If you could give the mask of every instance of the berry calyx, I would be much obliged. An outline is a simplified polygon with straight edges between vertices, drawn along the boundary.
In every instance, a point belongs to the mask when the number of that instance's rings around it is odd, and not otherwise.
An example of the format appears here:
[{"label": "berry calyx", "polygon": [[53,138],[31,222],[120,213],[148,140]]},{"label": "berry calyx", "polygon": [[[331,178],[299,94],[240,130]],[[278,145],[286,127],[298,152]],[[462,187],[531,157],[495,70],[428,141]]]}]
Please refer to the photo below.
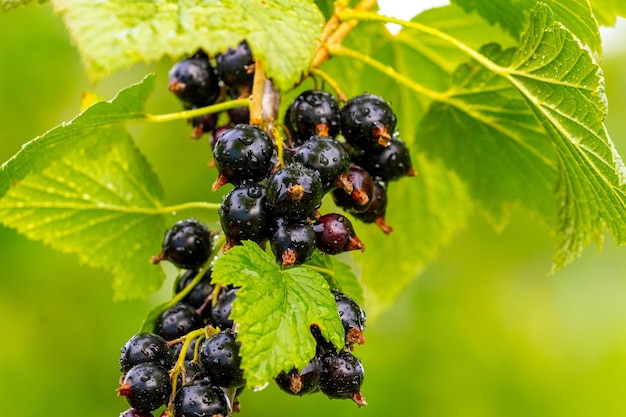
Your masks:
[{"label": "berry calyx", "polygon": [[331,190],[334,202],[340,207],[349,212],[362,212],[368,209],[372,201],[374,189],[374,180],[368,171],[357,165],[351,164],[346,178],[351,182],[353,189],[350,194],[345,193],[344,190],[338,189]]},{"label": "berry calyx", "polygon": [[356,250],[365,251],[365,246],[357,236],[349,219],[340,214],[335,213],[331,213],[322,216],[315,222],[313,227],[315,232],[316,240],[316,247],[322,252],[328,254],[336,254],[347,251]]},{"label": "berry calyx", "polygon": [[304,219],[312,217],[321,204],[323,193],[323,188],[319,174],[315,171],[298,164],[295,164],[290,166],[280,169],[270,176],[267,188],[267,198],[268,204],[276,213],[279,216],[295,219]]},{"label": "berry calyx", "polygon": [[364,311],[360,307],[356,301],[350,297],[336,290],[332,290],[338,307],[338,312],[345,331],[345,340],[347,345],[355,343],[361,345],[365,343],[365,338],[363,334],[365,327],[366,316]]},{"label": "berry calyx", "polygon": [[212,187],[213,191],[229,182],[236,185],[246,182],[258,182],[267,177],[273,164],[274,145],[266,132],[253,125],[240,124],[223,132],[218,138],[213,149],[215,164],[219,174]]},{"label": "berry calyx", "polygon": [[134,408],[140,411],[149,412],[156,409],[165,404],[172,391],[169,375],[167,370],[153,363],[141,363],[132,367],[125,375],[122,383],[117,392],[119,396],[124,396],[129,404]]},{"label": "berry calyx", "polygon": [[300,372],[295,368],[288,372],[281,372],[275,379],[276,382],[280,389],[289,394],[301,396],[306,394],[310,394],[314,392],[318,389],[320,377],[322,371],[321,364],[321,358],[316,355]]},{"label": "berry calyx", "polygon": [[278,263],[283,266],[290,266],[304,263],[311,258],[315,249],[316,239],[314,228],[311,224],[305,221],[279,218],[273,228],[273,232],[270,238],[270,245]]},{"label": "berry calyx", "polygon": [[392,227],[387,224],[385,218],[387,203],[387,189],[385,184],[381,181],[375,181],[371,204],[370,205],[367,210],[354,214],[355,217],[365,223],[373,223],[377,225],[383,233],[388,234],[392,232]]},{"label": "berry calyx", "polygon": [[340,124],[340,111],[338,102],[333,95],[325,91],[319,90],[309,90],[302,93],[291,103],[286,112],[285,116],[286,124],[296,145],[301,144],[308,140],[311,136],[334,137],[339,134]]},{"label": "berry calyx", "polygon": [[155,264],[163,260],[168,260],[178,267],[186,269],[197,269],[207,262],[212,249],[211,233],[207,226],[200,222],[194,219],[186,219],[178,222],[166,232],[162,245],[162,250],[160,254],[152,258],[151,262]]},{"label": "berry calyx", "polygon": [[215,69],[207,58],[203,57],[192,57],[180,61],[173,66],[169,73],[169,82],[168,87],[169,91],[176,95],[182,102],[194,106],[201,107],[209,105],[215,102],[220,93],[220,89],[219,80]]},{"label": "berry calyx", "polygon": [[368,93],[354,97],[347,101],[341,112],[341,130],[348,144],[362,150],[374,149],[381,146],[387,146],[396,127],[397,119],[389,104],[380,97]]}]

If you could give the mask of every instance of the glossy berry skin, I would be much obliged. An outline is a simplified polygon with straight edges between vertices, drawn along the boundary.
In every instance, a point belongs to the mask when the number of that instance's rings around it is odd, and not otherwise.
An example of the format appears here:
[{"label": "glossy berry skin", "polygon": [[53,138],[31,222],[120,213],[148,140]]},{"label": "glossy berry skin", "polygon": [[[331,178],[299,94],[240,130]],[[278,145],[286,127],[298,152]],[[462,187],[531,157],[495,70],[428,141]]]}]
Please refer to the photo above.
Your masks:
[{"label": "glossy berry skin", "polygon": [[361,406],[367,404],[361,394],[360,390],[364,377],[364,370],[360,360],[348,351],[342,351],[337,354],[330,352],[323,355],[322,360],[322,371],[320,381],[320,390],[330,398],[337,399],[351,399]]},{"label": "glossy berry skin", "polygon": [[216,55],[216,65],[219,76],[226,85],[232,90],[248,90],[248,96],[251,91],[254,77],[254,69],[252,65],[254,64],[252,53],[247,42],[244,39],[235,49],[230,48],[224,53]]},{"label": "glossy berry skin", "polygon": [[321,204],[323,193],[323,186],[319,174],[315,171],[298,164],[295,164],[278,170],[270,176],[267,188],[267,198],[268,204],[277,216],[293,219],[304,219],[312,217]]},{"label": "glossy berry skin", "polygon": [[300,94],[290,105],[287,110],[285,115],[286,125],[292,134],[292,138],[297,146],[305,142],[312,136],[334,137],[339,134],[340,126],[340,110],[338,102],[333,95],[325,91],[319,90],[309,90]]},{"label": "glossy berry skin", "polygon": [[214,191],[227,182],[238,185],[244,182],[259,182],[267,177],[273,165],[273,158],[274,146],[266,132],[253,125],[239,124],[228,130],[218,137],[213,150],[213,154],[216,167],[219,173],[219,177],[213,185]]},{"label": "glossy berry skin", "polygon": [[188,269],[197,269],[207,262],[212,250],[212,242],[210,230],[202,223],[194,219],[186,219],[178,222],[166,232],[162,246],[162,253],[151,261],[156,262],[164,259],[168,260],[178,267]]},{"label": "glossy berry skin", "polygon": [[[212,268],[208,268],[203,274],[201,279],[181,301],[181,303],[187,304],[195,309],[202,309],[201,316],[205,318],[210,318],[210,308],[206,307],[208,297],[212,294],[214,287],[211,283]],[[176,284],[175,293],[177,294],[184,290],[194,279],[199,272],[196,270],[186,270],[183,274],[180,280]]]},{"label": "glossy berry skin", "polygon": [[137,410],[133,408],[131,408],[121,413],[119,417],[153,417],[153,415],[151,412],[141,411]]},{"label": "glossy berry skin", "polygon": [[221,329],[228,329],[233,327],[234,322],[229,317],[232,311],[232,306],[233,302],[236,298],[236,294],[239,288],[232,288],[218,297],[217,301],[212,309],[213,324]]},{"label": "glossy berry skin", "polygon": [[415,176],[416,172],[413,168],[409,151],[404,142],[397,138],[392,138],[387,147],[381,148],[364,153],[355,158],[355,162],[359,164],[373,176],[377,177],[386,182],[397,180],[406,176]]},{"label": "glossy berry skin", "polygon": [[349,344],[357,343],[362,345],[365,341],[363,334],[365,328],[366,316],[365,312],[360,307],[356,301],[350,297],[336,290],[332,290],[338,307],[338,312],[344,328],[346,343]]},{"label": "glossy berry skin", "polygon": [[175,397],[173,406],[174,412],[174,417],[209,417],[218,416],[227,417],[231,415],[231,408],[230,401],[221,387],[210,384],[208,381],[197,381],[192,384],[184,386],[178,391]]},{"label": "glossy berry skin", "polygon": [[316,247],[322,252],[328,254],[336,254],[347,251],[356,250],[364,251],[365,247],[361,240],[357,237],[352,224],[348,218],[340,214],[334,213],[329,213],[319,218],[315,223],[313,227],[316,238]]},{"label": "glossy berry skin", "polygon": [[347,176],[350,164],[350,155],[340,143],[332,138],[326,138],[318,136],[313,136],[302,145],[294,149],[290,159],[318,172],[322,183],[324,192],[326,192],[335,187],[339,187],[346,188],[348,192],[352,192],[352,184],[347,181]]},{"label": "glossy berry skin", "polygon": [[347,176],[348,181],[351,183],[353,188],[351,193],[347,193],[342,189],[336,189],[332,190],[332,196],[336,205],[349,212],[355,213],[362,212],[368,209],[372,201],[374,189],[374,180],[367,170],[355,164],[351,164]]},{"label": "glossy berry skin", "polygon": [[240,344],[235,339],[235,335],[231,330],[227,329],[206,339],[202,344],[199,351],[200,359],[206,374],[213,383],[222,387],[229,388],[236,388],[244,385],[245,381],[243,376],[243,372],[240,368],[241,360],[239,353]]},{"label": "glossy berry skin", "polygon": [[311,258],[315,249],[316,241],[314,228],[311,224],[305,221],[283,219],[279,218],[273,228],[273,233],[270,239],[271,248],[276,258],[276,262],[283,266],[288,266],[302,264]]},{"label": "glossy berry skin", "polygon": [[397,119],[389,104],[380,97],[366,93],[348,100],[341,111],[341,131],[347,143],[356,148],[363,150],[375,149],[382,146],[386,146],[395,130]]},{"label": "glossy berry skin", "polygon": [[220,93],[220,87],[217,72],[208,59],[200,57],[191,57],[183,60],[175,64],[171,69],[169,73],[169,90],[179,98],[184,103],[195,106],[201,107],[213,104],[216,100]]},{"label": "glossy berry skin", "polygon": [[155,333],[158,334],[168,341],[176,339],[183,336],[192,331],[203,327],[204,323],[202,317],[198,314],[194,308],[185,304],[180,303],[166,309],[161,315],[155,326]]},{"label": "glossy berry skin", "polygon": [[126,373],[122,383],[118,390],[118,395],[126,397],[127,402],[138,411],[149,412],[156,409],[165,404],[172,391],[168,370],[165,369],[153,363],[141,363],[134,366]]},{"label": "glossy berry skin", "polygon": [[121,349],[119,361],[122,373],[126,373],[134,366],[140,363],[151,362],[164,368],[169,369],[173,364],[174,359],[173,354],[170,348],[162,337],[156,334],[150,333],[140,333],[131,337]]},{"label": "glossy berry skin", "polygon": [[267,191],[265,186],[257,183],[246,183],[238,186],[233,189],[224,197],[221,205],[218,211],[222,228],[227,240],[227,247],[240,244],[244,240],[251,240],[260,244],[266,241],[269,237],[269,229],[270,215],[267,209]]},{"label": "glossy berry skin", "polygon": [[387,205],[387,189],[386,184],[381,181],[374,181],[374,190],[372,198],[372,203],[366,211],[353,214],[356,218],[365,223],[374,223],[386,234],[391,233],[392,229],[389,225],[386,224],[385,217]]},{"label": "glossy berry skin", "polygon": [[316,356],[299,372],[295,368],[288,372],[281,372],[275,379],[276,382],[280,389],[288,394],[301,396],[306,394],[310,394],[314,392],[318,389],[320,377],[322,371],[321,362],[321,357]]}]

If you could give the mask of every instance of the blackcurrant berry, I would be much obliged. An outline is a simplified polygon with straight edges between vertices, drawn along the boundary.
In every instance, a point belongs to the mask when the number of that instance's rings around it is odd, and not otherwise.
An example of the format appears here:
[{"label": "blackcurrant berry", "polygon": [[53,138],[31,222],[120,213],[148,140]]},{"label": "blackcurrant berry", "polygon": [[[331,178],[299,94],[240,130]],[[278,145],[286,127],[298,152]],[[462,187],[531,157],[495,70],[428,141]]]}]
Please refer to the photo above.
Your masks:
[{"label": "blackcurrant berry", "polygon": [[276,215],[292,219],[304,219],[312,217],[321,204],[323,193],[323,187],[319,175],[316,171],[297,164],[295,164],[278,170],[270,176],[267,189],[267,200],[269,205]]},{"label": "blackcurrant berry", "polygon": [[225,251],[234,245],[239,245],[244,240],[251,240],[259,244],[263,244],[269,237],[269,219],[270,215],[267,209],[267,194],[266,187],[257,183],[245,183],[234,188],[224,197],[221,205],[218,211],[220,218],[221,225],[227,241],[224,247]]},{"label": "blackcurrant berry", "polygon": [[168,260],[178,267],[188,269],[196,269],[206,263],[211,253],[212,247],[211,233],[207,226],[200,222],[194,219],[186,219],[178,222],[166,232],[162,245],[162,249],[161,253],[151,259],[151,263],[157,263],[163,260]]},{"label": "blackcurrant berry", "polygon": [[352,185],[347,178],[350,162],[350,156],[343,146],[339,142],[332,138],[326,138],[317,136],[313,136],[302,145],[294,149],[290,159],[318,172],[325,192],[335,187],[343,188],[347,193],[352,192]]},{"label": "blackcurrant berry", "polygon": [[315,232],[312,225],[306,221],[278,218],[273,229],[273,233],[270,239],[270,245],[278,263],[284,266],[288,266],[301,264],[310,259],[314,252],[316,243]]},{"label": "blackcurrant berry", "polygon": [[407,149],[405,144],[399,138],[392,138],[387,147],[373,150],[364,153],[353,160],[369,172],[372,176],[377,177],[386,182],[393,181],[405,176],[415,176],[416,172],[412,166],[409,150]]},{"label": "blackcurrant berry", "polygon": [[235,339],[235,335],[231,330],[227,329],[206,339],[202,344],[200,348],[200,359],[206,374],[213,383],[222,387],[229,388],[236,388],[242,386],[245,382],[243,372],[240,368],[241,359],[239,355],[240,344]]},{"label": "blackcurrant berry", "polygon": [[140,411],[133,408],[131,408],[121,413],[119,417],[153,417],[153,413],[145,411]]},{"label": "blackcurrant berry", "polygon": [[341,131],[348,144],[357,148],[364,150],[374,149],[381,146],[387,146],[395,129],[397,120],[389,104],[380,97],[366,93],[349,99],[341,111]]},{"label": "blackcurrant berry", "polygon": [[165,340],[170,341],[181,337],[192,331],[203,327],[204,323],[202,318],[192,306],[180,303],[164,310],[155,326],[155,333],[163,337]]},{"label": "blackcurrant berry", "polygon": [[216,141],[213,152],[215,162],[219,175],[212,187],[214,191],[228,182],[237,185],[247,181],[256,182],[263,180],[268,176],[273,164],[274,145],[266,132],[255,126],[251,125],[239,124],[223,133]]},{"label": "blackcurrant berry", "polygon": [[239,288],[233,288],[220,295],[212,309],[213,324],[221,329],[225,329],[232,328],[234,323],[230,316],[233,302],[236,298],[236,294]]},{"label": "blackcurrant berry", "polygon": [[[192,126],[193,128],[191,136],[194,139],[198,139],[205,133],[209,133],[213,131],[216,126],[218,121],[218,117],[217,113],[211,113],[193,117],[187,120]],[[191,109],[198,108],[194,106]]]},{"label": "blackcurrant berry", "polygon": [[201,380],[189,385],[183,386],[177,393],[175,397],[173,406],[174,412],[174,417],[229,417],[232,413],[230,402],[223,389],[210,383],[205,380]]},{"label": "blackcurrant berry", "polygon": [[341,214],[331,213],[320,217],[313,225],[316,237],[316,247],[322,252],[328,254],[335,254],[347,251],[356,250],[365,251],[365,246],[357,236],[350,220]]},{"label": "blackcurrant berry", "polygon": [[365,326],[366,317],[365,313],[354,299],[336,290],[332,290],[338,307],[338,312],[345,331],[345,340],[347,344],[357,343],[361,345],[365,343],[365,339],[363,333]]},{"label": "blackcurrant berry", "polygon": [[342,189],[336,189],[332,190],[333,199],[336,205],[349,212],[363,212],[369,208],[373,196],[374,188],[374,180],[367,170],[355,164],[351,164],[348,173],[347,178],[353,186],[352,192],[349,194]]},{"label": "blackcurrant berry", "polygon": [[320,390],[330,398],[337,399],[351,399],[359,406],[368,405],[360,391],[364,376],[364,370],[360,360],[348,351],[343,351],[336,354],[331,352],[325,354],[322,358],[322,371],[319,384]]},{"label": "blackcurrant berry", "polygon": [[392,233],[392,228],[388,225],[386,223],[385,217],[387,205],[387,186],[381,181],[374,181],[374,188],[371,205],[365,212],[354,213],[354,216],[365,223],[374,223],[386,234]]},{"label": "blackcurrant berry", "polygon": [[250,124],[250,112],[249,107],[238,107],[227,110],[227,113],[231,123],[235,125],[238,124]]},{"label": "blackcurrant berry", "polygon": [[288,372],[281,372],[275,379],[276,382],[280,389],[290,394],[301,396],[315,392],[318,388],[322,368],[321,367],[321,358],[316,355],[300,372],[295,368]]},{"label": "blackcurrant berry", "polygon": [[302,93],[292,102],[288,108],[284,119],[289,121],[286,124],[289,128],[296,145],[299,145],[314,135],[328,137],[326,136],[334,137],[339,134],[340,124],[340,110],[338,102],[333,95],[325,91],[317,90],[309,90]]},{"label": "blackcurrant berry", "polygon": [[209,105],[215,102],[220,93],[220,87],[217,72],[208,59],[200,57],[185,59],[175,64],[169,72],[169,82],[168,89],[178,97],[183,102],[195,106],[201,107]]},{"label": "blackcurrant berry", "polygon": [[[190,306],[199,311],[203,318],[210,318],[210,307],[207,307],[209,298],[213,292],[214,286],[211,284],[212,268],[208,268],[203,274],[201,279],[181,301],[181,302]],[[176,285],[175,292],[177,294],[184,290],[194,279],[199,272],[196,270],[186,270]]]},{"label": "blackcurrant berry", "polygon": [[122,384],[117,391],[119,396],[124,396],[129,404],[134,408],[140,411],[149,412],[156,409],[165,404],[172,391],[168,369],[167,370],[153,363],[146,362],[135,365],[125,374]]},{"label": "blackcurrant berry", "polygon": [[132,367],[140,363],[151,362],[164,368],[169,369],[173,364],[173,355],[170,348],[162,337],[156,334],[150,333],[140,333],[131,337],[121,349],[121,354],[119,360],[122,373],[126,373]]},{"label": "blackcurrant berry", "polygon": [[247,97],[251,92],[254,75],[254,62],[252,54],[247,41],[243,40],[235,49],[230,48],[224,53],[216,55],[216,65],[219,76],[226,85],[232,90],[240,90],[240,96]]}]

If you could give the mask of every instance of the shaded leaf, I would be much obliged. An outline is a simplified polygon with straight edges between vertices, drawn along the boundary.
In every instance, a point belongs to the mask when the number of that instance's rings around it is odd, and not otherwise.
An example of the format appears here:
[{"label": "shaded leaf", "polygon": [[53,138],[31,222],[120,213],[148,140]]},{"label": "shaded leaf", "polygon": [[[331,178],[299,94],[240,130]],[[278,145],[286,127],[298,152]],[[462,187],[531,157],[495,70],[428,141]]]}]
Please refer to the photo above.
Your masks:
[{"label": "shaded leaf", "polygon": [[359,305],[364,305],[363,285],[360,279],[349,264],[338,259],[337,256],[324,254],[316,250],[311,260],[305,264],[324,269],[319,271],[327,280],[332,287],[338,289],[345,294],[356,300]]},{"label": "shaded leaf", "polygon": [[245,240],[242,246],[235,246],[217,260],[213,268],[212,282],[240,286],[230,316],[238,325],[238,340],[241,344],[240,353],[248,387],[262,387],[281,371],[296,368],[301,369],[314,357],[316,343],[310,331],[310,325],[315,324],[319,326],[324,337],[338,347],[344,346],[344,332],[339,318],[335,301],[324,278],[318,273],[304,267],[280,269],[271,256],[261,250],[257,244]]},{"label": "shaded leaf", "polygon": [[279,89],[287,89],[293,86],[308,68],[316,47],[316,42],[323,26],[323,16],[312,0],[291,1],[287,0],[264,1],[258,0],[228,0],[217,2],[209,0],[172,2],[164,0],[130,2],[119,0],[110,1],[105,4],[86,0],[53,0],[55,11],[62,13],[66,24],[74,41],[77,45],[90,76],[96,80],[139,62],[154,62],[166,56],[177,58],[192,54],[200,48],[212,56],[231,47],[236,47],[242,39],[247,39],[255,58],[263,62],[266,75],[271,78]]}]

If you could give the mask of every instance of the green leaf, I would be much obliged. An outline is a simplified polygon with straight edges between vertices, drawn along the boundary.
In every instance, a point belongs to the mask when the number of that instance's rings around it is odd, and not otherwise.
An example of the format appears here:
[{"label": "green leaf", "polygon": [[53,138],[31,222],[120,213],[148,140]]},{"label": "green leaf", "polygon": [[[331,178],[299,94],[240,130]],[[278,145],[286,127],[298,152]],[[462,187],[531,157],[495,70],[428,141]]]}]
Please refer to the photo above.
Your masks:
[{"label": "green leaf", "polygon": [[[36,0],[34,0],[1,0],[0,3],[1,8],[2,8],[5,12],[19,7],[25,6],[31,3]],[[47,2],[49,0],[37,0],[36,1],[37,3],[42,4]]]},{"label": "green leaf", "polygon": [[163,0],[124,1],[120,0],[108,1],[105,5],[87,0],[54,0],[55,11],[62,13],[73,40],[77,45],[90,76],[96,80],[141,61],[150,62],[156,61],[165,56],[178,57],[193,54],[199,47],[212,56],[231,47],[236,47],[241,40],[247,39],[255,58],[263,62],[266,75],[271,78],[279,89],[290,89],[308,68],[316,47],[316,42],[321,32],[324,20],[320,11],[312,0],[276,0],[272,1],[250,0],[227,0],[218,2],[210,0],[187,0],[174,2]]},{"label": "green leaf", "polygon": [[145,297],[158,289],[164,277],[162,269],[150,264],[149,260],[159,249],[165,227],[165,216],[159,212],[161,195],[158,180],[126,131],[120,127],[110,127],[91,134],[95,137],[92,147],[75,151],[52,163],[41,172],[31,174],[11,188],[0,201],[0,218],[6,226],[12,227],[33,240],[39,240],[63,252],[76,253],[82,262],[94,267],[105,268],[114,274],[115,299],[121,299]]},{"label": "green leaf", "polygon": [[490,22],[499,24],[517,38],[523,33],[527,25],[530,12],[537,4],[546,4],[553,10],[556,20],[560,22],[566,27],[578,38],[595,52],[602,52],[602,45],[597,22],[593,14],[588,0],[545,0],[541,3],[534,0],[494,0],[490,1],[470,0],[452,0],[467,10],[475,10]]},{"label": "green leaf", "polygon": [[616,17],[626,17],[626,3],[622,0],[591,0],[590,2],[595,16],[599,24],[605,26],[613,26],[616,22]]},{"label": "green leaf", "polygon": [[294,368],[302,369],[315,355],[315,341],[310,331],[310,325],[315,324],[319,326],[324,337],[338,347],[343,346],[344,331],[337,312],[337,305],[324,278],[318,273],[304,267],[280,269],[272,257],[264,252],[254,243],[245,241],[242,246],[235,246],[217,260],[213,268],[212,279],[214,283],[231,284],[241,287],[234,302],[231,317],[238,325],[238,340],[241,344],[242,365],[249,388],[262,387],[281,371]]},{"label": "green leaf", "polygon": [[10,186],[14,185],[29,174],[35,172],[39,172],[53,162],[76,149],[89,148],[97,144],[101,139],[99,135],[102,130],[117,126],[121,123],[145,118],[144,107],[145,101],[154,88],[154,75],[149,75],[140,82],[120,91],[115,98],[107,102],[100,102],[93,105],[84,111],[73,120],[56,127],[25,144],[20,151],[0,166],[0,198],[6,193]]},{"label": "green leaf", "polygon": [[352,266],[338,259],[338,256],[328,255],[315,251],[312,259],[304,265],[320,268],[316,270],[325,276],[331,287],[336,288],[356,301],[360,305],[364,305],[363,285],[360,279],[355,273]]}]

